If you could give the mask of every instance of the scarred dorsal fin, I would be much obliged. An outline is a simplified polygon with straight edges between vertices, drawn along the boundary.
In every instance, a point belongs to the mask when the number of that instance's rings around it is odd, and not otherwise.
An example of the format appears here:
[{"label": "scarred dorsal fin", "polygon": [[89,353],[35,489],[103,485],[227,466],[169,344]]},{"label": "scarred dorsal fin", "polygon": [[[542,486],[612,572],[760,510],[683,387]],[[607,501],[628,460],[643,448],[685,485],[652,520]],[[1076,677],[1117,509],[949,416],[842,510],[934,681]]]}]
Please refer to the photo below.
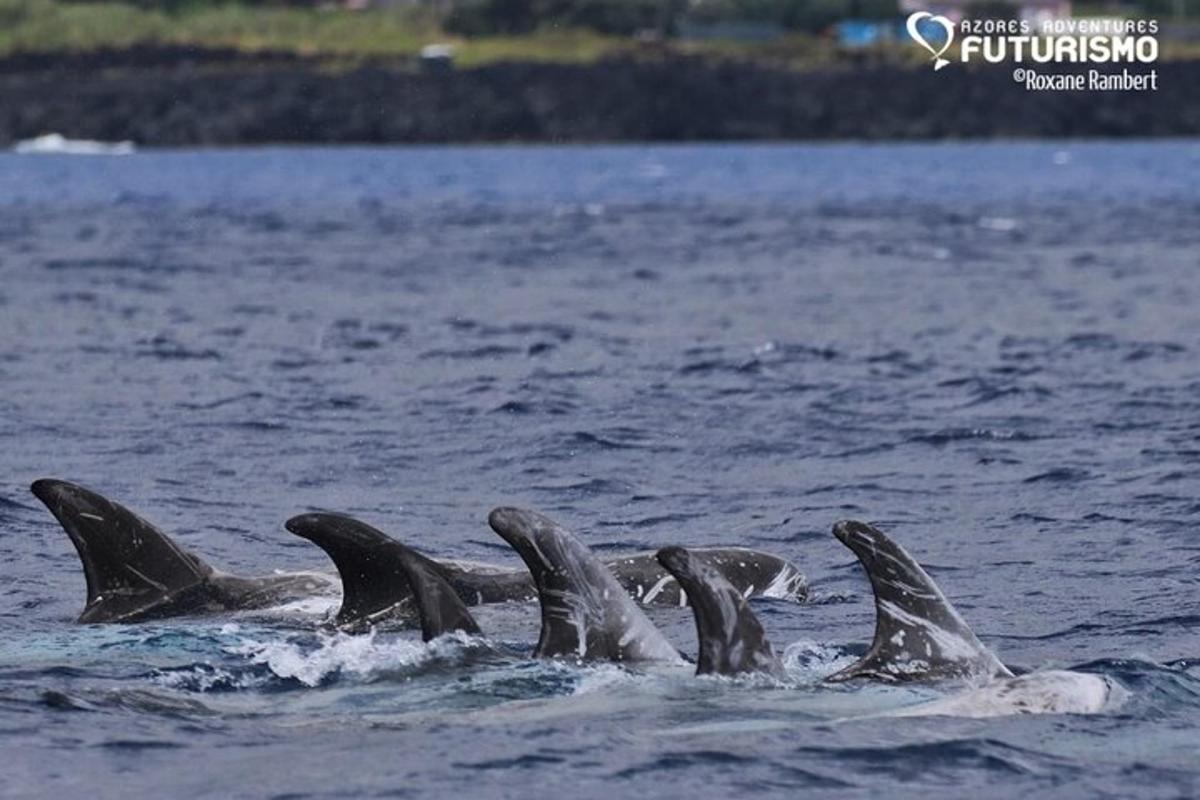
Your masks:
[{"label": "scarred dorsal fin", "polygon": [[328,513],[310,513],[291,518],[284,525],[289,531],[313,542],[323,549],[335,563],[343,582],[343,603],[337,619],[339,625],[353,626],[371,622],[409,602],[415,605],[420,618],[423,636],[426,641],[451,631],[478,633],[479,627],[435,562],[365,523],[345,515]]},{"label": "scarred dorsal fin", "polygon": [[842,521],[834,526],[834,535],[854,553],[867,572],[875,597],[876,625],[871,649],[857,662],[826,679],[840,681],[858,677],[868,677],[891,681],[1002,676],[1010,676],[1011,672],[988,650],[983,646],[929,576],[905,550],[872,525],[856,521]]},{"label": "scarred dorsal fin", "polygon": [[66,481],[42,479],[32,483],[31,490],[59,521],[73,543],[83,564],[87,585],[87,601],[79,622],[118,622],[154,618],[157,609],[166,614],[172,602],[201,586],[213,572],[211,567],[173,541],[153,525],[126,508],[94,492]]},{"label": "scarred dorsal fin", "polygon": [[496,508],[489,514],[489,523],[493,530],[514,548],[526,563],[538,592],[542,615],[542,625],[535,657],[573,657],[590,660],[633,661],[677,661],[680,655],[654,626],[601,561],[577,538],[550,519],[538,513],[514,508]]},{"label": "scarred dorsal fin", "polygon": [[682,547],[669,547],[658,551],[656,558],[676,579],[687,595],[693,610],[699,641],[698,674],[723,674],[762,673],[777,676],[783,674],[783,669],[748,601],[719,570]]}]

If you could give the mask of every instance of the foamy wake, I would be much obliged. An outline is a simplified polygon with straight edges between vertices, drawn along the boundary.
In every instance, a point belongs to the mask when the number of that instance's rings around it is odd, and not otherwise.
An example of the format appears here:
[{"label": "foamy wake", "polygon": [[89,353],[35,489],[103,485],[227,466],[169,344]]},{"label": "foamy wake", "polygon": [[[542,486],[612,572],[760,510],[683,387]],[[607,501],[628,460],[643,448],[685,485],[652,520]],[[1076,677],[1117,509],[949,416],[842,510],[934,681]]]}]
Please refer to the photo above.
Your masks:
[{"label": "foamy wake", "polygon": [[333,677],[345,676],[367,679],[377,673],[413,667],[434,660],[451,659],[462,655],[464,649],[479,641],[465,634],[448,634],[428,643],[406,638],[379,638],[374,631],[359,636],[342,633],[320,634],[316,644],[286,640],[262,641],[247,639],[227,649],[230,654],[249,658],[251,663],[264,665],[277,677],[294,680],[313,688]]},{"label": "foamy wake", "polygon": [[826,677],[851,664],[856,660],[854,656],[846,653],[838,648],[811,640],[798,640],[788,645],[782,653],[781,660],[789,677],[797,682],[806,684],[817,683]]},{"label": "foamy wake", "polygon": [[627,670],[616,664],[596,664],[585,669],[574,689],[573,694],[582,695],[608,691],[636,680],[635,676]]}]

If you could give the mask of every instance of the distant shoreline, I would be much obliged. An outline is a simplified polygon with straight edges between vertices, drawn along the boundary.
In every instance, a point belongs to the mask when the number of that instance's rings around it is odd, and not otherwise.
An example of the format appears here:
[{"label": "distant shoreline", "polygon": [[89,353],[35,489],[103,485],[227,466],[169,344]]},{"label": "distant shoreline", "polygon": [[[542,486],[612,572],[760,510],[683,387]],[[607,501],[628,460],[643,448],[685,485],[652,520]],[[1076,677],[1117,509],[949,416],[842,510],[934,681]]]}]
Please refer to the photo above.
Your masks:
[{"label": "distant shoreline", "polygon": [[1009,67],[933,70],[888,64],[827,67],[807,72],[749,63],[688,58],[611,60],[592,64],[504,63],[447,72],[422,72],[411,62],[330,63],[282,53],[248,54],[181,48],[140,48],[82,54],[23,54],[0,58],[0,144],[5,146],[52,131],[71,138],[134,142],[140,146],[207,146],[270,144],[533,143],[728,141],[1181,137],[1200,135],[1200,106],[1194,102],[1194,87],[1200,83],[1200,60],[1157,63],[1159,90],[1152,92],[1037,92],[1014,83]]}]

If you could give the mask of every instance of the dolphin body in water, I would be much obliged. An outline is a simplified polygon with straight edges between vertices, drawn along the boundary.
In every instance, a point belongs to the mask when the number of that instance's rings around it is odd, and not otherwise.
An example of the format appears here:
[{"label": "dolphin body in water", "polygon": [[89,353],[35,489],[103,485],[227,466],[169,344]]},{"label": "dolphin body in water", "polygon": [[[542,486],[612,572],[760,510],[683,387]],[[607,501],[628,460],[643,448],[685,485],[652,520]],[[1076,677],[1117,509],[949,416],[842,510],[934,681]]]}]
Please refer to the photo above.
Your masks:
[{"label": "dolphin body in water", "polygon": [[331,514],[308,514],[288,520],[287,526],[289,530],[320,545],[333,559],[343,580],[343,604],[338,618],[367,622],[381,614],[394,613],[399,605],[411,606],[420,624],[424,641],[428,641],[450,632],[479,634],[480,628],[466,607],[457,589],[449,582],[443,565],[392,539],[366,524],[345,515]]},{"label": "dolphin body in water", "polygon": [[876,628],[871,647],[858,661],[825,679],[834,682],[863,678],[892,682],[958,679],[968,685],[965,691],[891,712],[890,716],[942,715],[976,717],[1041,713],[1097,713],[1128,696],[1125,689],[1104,676],[1066,670],[1040,670],[1016,675],[981,643],[927,573],[902,547],[872,525],[855,521],[843,521],[834,525],[834,535],[854,553],[867,572],[873,591],[876,610]]},{"label": "dolphin body in water", "polygon": [[773,677],[782,677],[784,669],[766,636],[761,624],[749,606],[748,598],[740,592],[718,571],[692,551],[679,547],[670,547],[659,550],[655,557],[673,575],[688,594],[695,619],[699,643],[696,674],[713,674],[730,675],[750,673],[766,674]]},{"label": "dolphin body in water", "polygon": [[[571,658],[581,661],[647,662],[679,662],[680,655],[659,632],[605,564],[571,533],[539,513],[511,508],[497,508],[489,516],[489,524],[524,560],[541,606],[540,637],[533,653],[536,658]],[[343,605],[338,617],[362,619],[379,614],[392,614],[397,605],[411,606],[420,620],[425,640],[453,631],[480,632],[452,582],[463,578],[363,522],[343,514],[309,513],[288,519],[286,529],[321,546],[333,560],[344,582]]]},{"label": "dolphin body in water", "polygon": [[[954,681],[966,682],[967,691],[890,712],[889,716],[946,715],[979,717],[1027,713],[1097,713],[1126,691],[1103,676],[1064,670],[1045,670],[1016,675],[983,645],[927,573],[902,547],[872,525],[852,520],[835,524],[833,534],[854,553],[866,571],[873,589],[877,623],[870,649],[855,662],[824,679],[835,684],[861,678],[892,683]],[[727,585],[722,576],[690,558],[687,550],[676,547],[659,550],[658,559],[675,574],[691,598],[700,644],[698,673],[733,674],[756,673],[778,676],[783,672],[749,604]]]},{"label": "dolphin body in water", "polygon": [[549,518],[535,512],[502,506],[493,510],[488,519],[490,527],[516,551],[526,563],[537,590],[541,613],[541,629],[534,656],[545,658],[573,658],[580,661],[648,662],[676,663],[682,659],[679,653],[645,615],[606,566],[578,538]]},{"label": "dolphin body in water", "polygon": [[[541,609],[541,631],[533,655],[538,658],[567,658],[579,661],[646,662],[678,663],[682,658],[646,616],[606,565],[568,530],[537,512],[512,508],[495,508],[489,516],[489,525],[523,558],[534,584]],[[345,587],[342,613],[360,617],[362,608],[387,608],[386,604],[396,601],[396,592],[376,592],[376,587],[406,586],[406,593],[399,602],[414,606],[426,641],[449,632],[479,633],[479,628],[451,581],[457,579],[438,564],[363,522],[343,514],[309,513],[288,520],[286,528],[326,549],[342,576]],[[714,567],[703,565],[726,584]]]},{"label": "dolphin body in water", "polygon": [[858,521],[843,521],[833,525],[834,536],[854,553],[866,571],[873,590],[876,612],[876,625],[871,647],[858,661],[828,677],[829,681],[838,682],[862,677],[889,682],[1012,677],[1013,673],[982,645],[961,616],[926,572],[906,551],[877,528]]},{"label": "dolphin body in water", "polygon": [[[81,558],[87,582],[87,600],[80,623],[131,622],[176,616],[269,608],[308,597],[338,594],[340,582],[318,571],[248,577],[222,574],[129,509],[81,486],[59,480],[43,479],[32,484],[32,491],[61,523]],[[380,544],[395,541],[377,531],[370,535],[331,523],[323,534],[312,526],[299,530],[308,514],[289,520],[288,529],[315,542],[331,556],[342,577],[343,602],[335,623],[352,629],[390,620],[408,623],[417,618],[413,595],[401,564],[394,562],[395,549]],[[808,583],[799,569],[784,559],[755,550],[733,547],[697,551],[747,596],[766,596],[804,601]],[[528,571],[495,565],[456,561],[432,561],[442,579],[452,586],[465,606],[537,598],[536,586]],[[642,604],[685,605],[688,599],[673,577],[656,562],[651,552],[608,558],[603,562],[623,588]]]},{"label": "dolphin body in water", "polygon": [[130,622],[241,609],[261,609],[320,594],[335,594],[337,582],[319,573],[298,573],[251,577],[222,574],[125,507],[89,490],[63,481],[44,479],[33,482],[31,490],[60,522],[80,556],[87,584],[87,602],[77,621],[84,623]]},{"label": "dolphin body in water", "polygon": [[[286,528],[324,548],[344,579],[340,623],[373,622],[397,611],[419,620],[425,640],[453,631],[480,632],[466,605],[538,596],[543,624],[534,656],[583,660],[678,663],[681,656],[645,616],[635,599],[651,603],[664,592],[657,573],[647,572],[642,555],[602,561],[571,533],[539,513],[500,507],[489,515],[489,524],[524,560],[529,573],[520,581],[502,567],[433,561],[358,520],[338,514],[306,514],[289,520]],[[935,715],[980,716],[1021,713],[1096,713],[1128,693],[1105,677],[1058,669],[1016,675],[981,643],[923,568],[898,544],[870,524],[847,520],[834,525],[834,536],[852,551],[866,570],[874,595],[877,622],[871,646],[860,660],[824,679],[831,682],[865,679],[888,682],[961,681],[969,686],[964,692],[890,712],[891,716]],[[250,578],[221,574],[124,507],[83,488],[62,481],[39,480],[31,488],[62,523],[83,561],[89,594],[81,622],[129,621],[192,613],[261,608],[336,589],[336,582],[315,572]],[[675,586],[681,604],[690,600],[700,644],[698,674],[782,676],[782,667],[747,600],[757,588],[736,585],[753,573],[749,551],[692,551],[673,546],[659,551],[654,558]],[[770,565],[768,587],[788,586],[793,596],[803,591],[803,576],[777,558]]]}]

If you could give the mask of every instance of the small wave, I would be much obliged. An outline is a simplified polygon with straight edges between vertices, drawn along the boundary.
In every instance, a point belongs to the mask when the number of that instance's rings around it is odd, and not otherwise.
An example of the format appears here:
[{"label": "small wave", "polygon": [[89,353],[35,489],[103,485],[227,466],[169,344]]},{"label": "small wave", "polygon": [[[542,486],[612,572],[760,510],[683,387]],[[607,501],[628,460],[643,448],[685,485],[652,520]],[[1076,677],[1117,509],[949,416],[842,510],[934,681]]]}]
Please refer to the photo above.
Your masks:
[{"label": "small wave", "polygon": [[26,511],[37,511],[34,507],[5,497],[0,494],[0,509],[16,509]]},{"label": "small wave", "polygon": [[799,751],[823,759],[864,764],[883,771],[899,782],[926,782],[935,776],[959,786],[965,773],[976,770],[1018,776],[1054,775],[1060,777],[1078,770],[1070,762],[1040,750],[1026,749],[992,739],[959,739],[926,742],[888,747],[804,747]]},{"label": "small wave", "polygon": [[528,487],[533,491],[544,491],[554,493],[570,493],[588,496],[610,494],[623,496],[631,493],[634,489],[633,484],[618,480],[597,478],[579,481],[545,482]]},{"label": "small wave", "polygon": [[533,402],[518,400],[510,400],[492,408],[490,413],[520,415],[529,415],[543,413],[550,415],[567,415],[576,410],[576,406],[571,402],[564,400],[558,400],[542,397]]},{"label": "small wave", "polygon": [[180,742],[169,741],[157,738],[140,740],[128,739],[120,739],[105,741],[96,746],[109,749],[138,751],[143,750],[154,750],[184,748],[186,745]]},{"label": "small wave", "polygon": [[303,370],[320,364],[321,362],[317,359],[305,354],[294,355],[275,359],[271,361],[271,366],[276,369],[285,370]]},{"label": "small wave", "polygon": [[598,433],[586,431],[577,431],[571,435],[570,440],[572,444],[616,450],[629,449],[643,449],[661,452],[672,451],[678,451],[678,447],[657,442],[646,432],[631,428],[614,428]]},{"label": "small wave", "polygon": [[252,391],[204,402],[190,401],[180,401],[177,406],[190,410],[213,410],[230,404],[263,399],[265,395],[262,392]]},{"label": "small wave", "polygon": [[95,690],[75,692],[48,690],[41,692],[38,699],[43,706],[60,711],[100,711],[106,709],[115,709],[179,719],[189,719],[199,716],[211,716],[214,712],[208,706],[196,699],[153,690],[139,689],[119,689],[115,690]]},{"label": "small wave", "polygon": [[51,258],[43,262],[43,268],[52,271],[76,271],[99,270],[127,271],[148,273],[154,271],[154,266],[148,262],[133,258],[119,257],[89,257],[85,258]]},{"label": "small wave", "polygon": [[992,638],[1022,641],[1047,641],[1066,638],[1081,635],[1091,635],[1095,632],[1105,630],[1107,626],[1093,623],[1080,623],[1069,627],[1043,634],[996,634]]},{"label": "small wave", "polygon": [[668,753],[656,757],[649,762],[620,770],[615,775],[621,778],[631,778],[643,773],[651,772],[670,771],[692,768],[698,765],[703,765],[711,769],[713,765],[721,765],[727,768],[738,768],[756,764],[757,758],[738,755],[718,750],[697,750],[693,751]]},{"label": "small wave", "polygon": [[1126,361],[1132,362],[1183,353],[1188,349],[1182,345],[1171,342],[1151,342],[1149,343],[1135,344],[1125,357]]},{"label": "small wave", "polygon": [[1160,665],[1149,661],[1134,659],[1100,659],[1073,667],[1073,671],[1103,675],[1118,681],[1126,691],[1125,704],[1133,706],[1132,713],[1139,715],[1146,713],[1155,717],[1163,715],[1177,714],[1181,708],[1200,708],[1200,677],[1189,672],[1186,664],[1175,662]]},{"label": "small wave", "polygon": [[1030,484],[1046,482],[1057,483],[1072,483],[1079,482],[1093,478],[1092,474],[1085,470],[1074,468],[1057,468],[1025,478],[1022,483]]},{"label": "small wave", "polygon": [[708,359],[688,363],[678,368],[677,373],[682,376],[700,375],[705,376],[717,373],[732,373],[749,374],[762,372],[763,362],[756,358],[745,360]]},{"label": "small wave", "polygon": [[325,397],[314,397],[296,406],[298,410],[307,413],[323,411],[341,411],[361,409],[367,407],[370,401],[365,395],[332,395]]},{"label": "small wave", "polygon": [[358,319],[339,319],[321,336],[321,346],[325,348],[338,349],[366,350],[380,348],[385,344],[401,340],[408,332],[407,326],[398,323],[382,322],[365,324]]},{"label": "small wave", "polygon": [[977,226],[985,230],[1004,233],[1016,230],[1019,226],[1019,222],[1016,218],[1006,217],[983,216],[977,220]]},{"label": "small wave", "polygon": [[516,347],[500,345],[486,345],[481,347],[457,349],[437,349],[424,352],[420,357],[426,359],[472,360],[477,359],[497,359],[522,353],[521,349]]},{"label": "small wave", "polygon": [[916,434],[909,437],[907,441],[941,446],[953,442],[974,440],[995,441],[1033,441],[1040,438],[1031,434],[1009,430],[999,430],[987,428],[947,428],[928,433]]},{"label": "small wave", "polygon": [[549,765],[559,764],[565,760],[562,756],[554,755],[525,754],[518,757],[470,762],[459,762],[456,766],[477,770],[506,770],[534,769]]},{"label": "small wave", "polygon": [[1145,341],[1127,340],[1111,334],[1101,333],[1082,333],[1069,336],[1061,342],[1052,347],[1051,352],[1059,356],[1071,357],[1081,353],[1112,354],[1127,362],[1135,362],[1159,358],[1168,359],[1187,351],[1186,346],[1174,341]]},{"label": "small wave", "polygon": [[1018,512],[1010,516],[1011,521],[1015,522],[1036,523],[1053,523],[1062,521],[1054,517],[1026,512]]},{"label": "small wave", "polygon": [[269,432],[288,430],[289,426],[285,423],[277,420],[255,419],[243,420],[225,423],[221,423],[220,427],[225,427],[238,430]]},{"label": "small wave", "polygon": [[259,669],[239,670],[223,668],[208,664],[195,664],[181,667],[164,668],[151,675],[151,680],[159,685],[173,690],[200,693],[234,692],[264,687],[272,681],[273,676]]},{"label": "small wave", "polygon": [[189,347],[171,338],[164,336],[156,336],[152,338],[141,342],[142,346],[138,352],[139,356],[155,358],[161,360],[218,360],[222,358],[222,354],[211,348],[197,348]]},{"label": "small wave", "polygon": [[1163,616],[1129,623],[1121,627],[1128,633],[1161,633],[1163,628],[1176,628],[1186,631],[1200,629],[1200,614],[1180,614]]},{"label": "small wave", "polygon": [[670,514],[654,515],[630,520],[627,524],[632,528],[648,528],[664,526],[675,523],[684,523],[694,519],[704,518],[707,514],[699,513],[687,513],[682,512]]},{"label": "small wave", "polygon": [[1036,385],[1027,387],[1015,386],[1002,386],[986,385],[979,388],[975,394],[967,404],[968,407],[983,405],[1005,398],[1022,396],[1029,398],[1031,401],[1052,396],[1053,392],[1048,388]]},{"label": "small wave", "polygon": [[137,149],[132,141],[105,142],[93,140],[69,139],[57,133],[49,133],[30,139],[18,141],[13,148],[14,152],[21,154],[97,155],[107,155],[112,156],[133,154]]}]

